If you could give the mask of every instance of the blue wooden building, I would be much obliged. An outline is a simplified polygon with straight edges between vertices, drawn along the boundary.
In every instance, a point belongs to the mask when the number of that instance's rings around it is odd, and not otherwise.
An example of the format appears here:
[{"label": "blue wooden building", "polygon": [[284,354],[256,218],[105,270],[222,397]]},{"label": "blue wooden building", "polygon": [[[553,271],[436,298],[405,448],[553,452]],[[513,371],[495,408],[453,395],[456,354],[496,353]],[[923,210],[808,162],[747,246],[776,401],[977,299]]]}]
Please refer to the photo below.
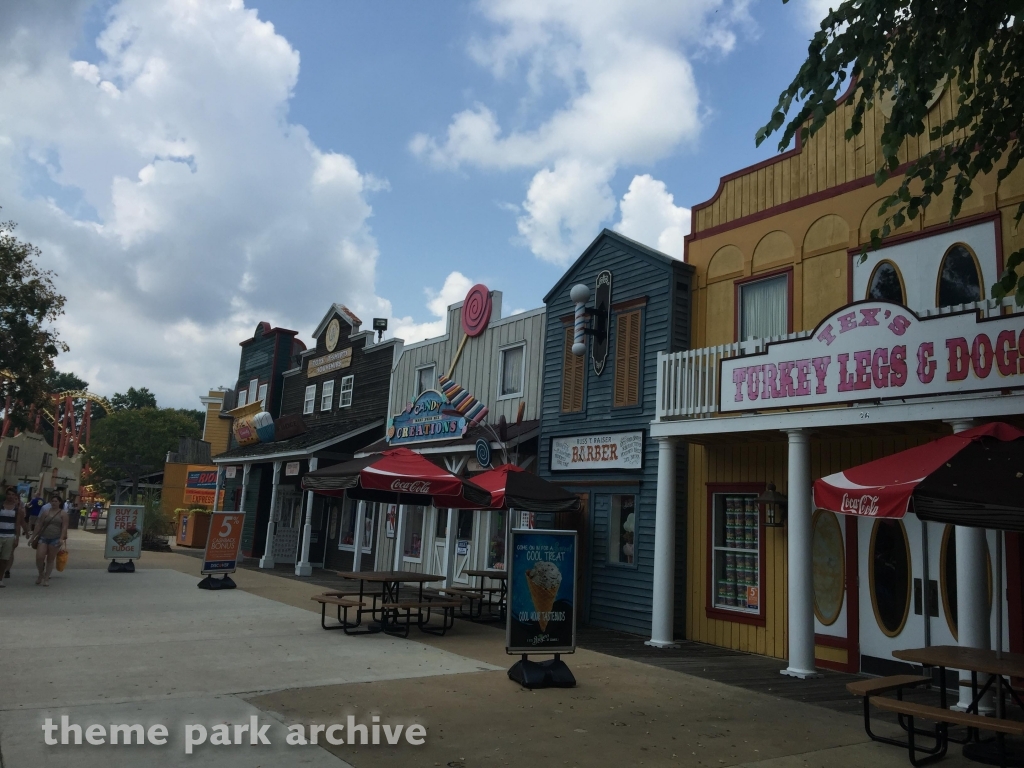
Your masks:
[{"label": "blue wooden building", "polygon": [[[580,495],[584,511],[570,520],[538,519],[537,526],[573,526],[580,532],[578,595],[583,623],[641,634],[650,633],[653,569],[658,446],[649,436],[649,425],[655,415],[657,354],[689,348],[693,267],[605,228],[543,299],[547,306],[538,474]],[[607,306],[606,338],[587,336],[585,355],[573,354],[574,303],[569,292],[579,283],[589,288],[588,307]],[[683,561],[686,552],[685,497],[683,493],[676,535],[677,560]],[[684,618],[685,584],[676,583],[676,617]],[[686,462],[677,462],[677,488],[685,489]],[[687,569],[676,568],[680,582]],[[590,327],[598,325],[596,317],[590,318]]]}]

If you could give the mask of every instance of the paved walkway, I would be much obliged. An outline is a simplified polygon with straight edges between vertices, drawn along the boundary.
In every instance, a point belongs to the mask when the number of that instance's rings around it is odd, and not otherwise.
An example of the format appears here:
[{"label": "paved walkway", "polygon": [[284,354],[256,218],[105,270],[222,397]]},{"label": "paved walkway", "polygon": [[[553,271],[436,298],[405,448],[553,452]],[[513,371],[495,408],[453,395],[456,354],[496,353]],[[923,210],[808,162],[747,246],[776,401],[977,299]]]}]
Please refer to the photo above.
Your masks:
[{"label": "paved walkway", "polygon": [[[308,598],[322,589],[315,584],[242,569],[235,575],[240,589],[221,593],[197,590],[197,560],[182,555],[145,553],[136,574],[106,574],[100,536],[72,531],[71,566],[46,589],[34,586],[28,548],[20,548],[10,588],[0,590],[0,648],[34,650],[32,664],[10,655],[0,690],[0,764],[3,768],[135,766],[151,762],[163,766],[358,766],[532,766],[757,766],[763,768],[818,766],[893,768],[908,765],[903,751],[867,742],[859,717],[583,648],[568,660],[580,684],[574,689],[528,692],[507,680],[503,632],[462,621],[444,639],[415,634],[409,641],[379,636],[348,637],[319,629],[319,612]],[[285,725],[345,723],[350,715],[365,723],[377,715],[383,723],[421,723],[428,729],[425,746],[284,746]],[[43,746],[42,720],[63,715],[82,725],[112,723],[166,724],[172,733],[167,746]],[[200,746],[191,756],[183,753],[185,724],[246,723],[251,716],[270,726],[271,747]],[[967,765],[955,754],[943,766]]]}]

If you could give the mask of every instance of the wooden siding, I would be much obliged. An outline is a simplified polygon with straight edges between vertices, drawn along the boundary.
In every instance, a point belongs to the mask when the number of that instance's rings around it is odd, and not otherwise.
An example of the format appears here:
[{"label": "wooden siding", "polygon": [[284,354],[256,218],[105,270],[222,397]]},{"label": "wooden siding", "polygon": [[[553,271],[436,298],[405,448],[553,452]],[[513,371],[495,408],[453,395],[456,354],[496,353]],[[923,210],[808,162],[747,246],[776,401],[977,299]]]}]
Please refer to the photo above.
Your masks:
[{"label": "wooden siding", "polygon": [[[341,332],[335,352],[351,346],[352,358],[349,367],[311,378],[307,377],[309,361],[327,354],[325,334],[315,340],[315,348],[303,354],[300,370],[284,377],[284,389],[281,414],[302,414],[304,395],[307,385],[317,385],[313,413],[302,415],[307,427],[338,426],[338,433],[344,433],[386,417],[388,390],[396,341],[389,341],[380,345],[372,344],[372,332],[361,332],[351,336],[351,327],[340,314],[336,314],[341,326]],[[348,375],[354,376],[352,405],[340,408],[341,380]],[[331,410],[320,411],[320,400],[323,384],[328,381],[335,381]]]},{"label": "wooden siding", "polygon": [[[538,419],[540,411],[540,388],[545,316],[542,308],[495,320],[501,311],[501,292],[494,291],[491,323],[480,336],[468,339],[452,375],[453,380],[490,409],[486,420],[494,425],[503,414],[509,422],[516,419],[520,403],[525,403],[524,420]],[[446,333],[442,336],[405,346],[395,366],[391,381],[389,415],[400,413],[415,396],[417,368],[433,364],[437,376],[447,374],[463,336],[461,325],[462,301],[448,308]],[[523,364],[525,369],[524,390],[521,396],[498,398],[500,350],[521,342],[526,344]]]},{"label": "wooden siding", "polygon": [[[714,198],[693,208],[693,232],[697,233],[811,195],[873,175],[884,164],[880,141],[884,117],[879,109],[869,108],[864,117],[864,128],[853,141],[846,142],[845,132],[854,111],[854,103],[845,100],[826,121],[826,125],[798,149],[783,154],[773,161],[731,176],[722,182]],[[900,163],[912,161],[945,142],[930,142],[929,132],[954,114],[955,99],[954,88],[946,88],[926,119],[923,136],[904,143],[899,152]],[[963,138],[959,130],[953,137],[947,137],[946,142]]]},{"label": "wooden siding", "polygon": [[[548,298],[541,434],[538,462],[538,474],[579,493],[590,493],[589,562],[578,564],[588,591],[584,617],[589,624],[641,634],[650,632],[658,445],[646,437],[642,472],[602,471],[553,473],[550,469],[550,444],[553,437],[642,430],[646,433],[654,415],[657,353],[688,343],[690,332],[689,302],[678,297],[680,291],[688,296],[693,272],[689,265],[652,254],[607,230],[561,280]],[[578,413],[561,413],[565,319],[574,313],[568,289],[577,282],[594,286],[598,272],[607,269],[612,272],[612,305],[646,299],[640,308],[641,353],[639,363],[639,405],[613,408],[613,385],[615,366],[615,338],[610,339],[608,359],[602,376],[595,375],[588,351],[585,365],[583,410]],[[634,563],[631,567],[607,562],[608,510],[601,496],[622,493],[636,493]],[[677,616],[683,617],[685,571],[677,568]],[[684,490],[687,466],[681,459],[677,462],[677,484]],[[684,558],[686,535],[680,526],[677,536],[677,558]],[[612,334],[617,329],[617,312],[612,321]],[[636,310],[631,304],[623,313]]]},{"label": "wooden siding", "polygon": [[[707,483],[775,483],[781,493],[787,493],[787,443],[780,441],[709,446],[689,445],[690,470],[689,485],[685,486],[688,505],[686,525],[689,544],[685,560],[677,560],[681,567],[685,562],[687,574],[686,638],[742,651],[782,658],[788,657],[787,571],[787,528],[763,528],[765,560],[761,598],[765,603],[765,627],[708,617],[706,613],[708,540]],[[915,434],[844,439],[812,440],[810,448],[812,478],[816,479],[935,439],[940,434],[923,430]],[[835,648],[819,653],[819,658],[835,656]]]}]

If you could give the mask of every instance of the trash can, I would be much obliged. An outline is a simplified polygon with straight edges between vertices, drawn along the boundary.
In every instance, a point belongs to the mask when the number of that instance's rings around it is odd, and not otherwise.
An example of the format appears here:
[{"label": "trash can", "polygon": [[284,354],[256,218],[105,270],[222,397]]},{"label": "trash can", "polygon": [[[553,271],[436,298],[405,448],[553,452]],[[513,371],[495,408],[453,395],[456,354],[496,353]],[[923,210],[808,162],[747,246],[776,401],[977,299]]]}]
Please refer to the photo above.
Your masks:
[{"label": "trash can", "polygon": [[200,510],[180,510],[178,514],[176,529],[176,546],[195,548],[205,547],[210,523],[210,514]]},{"label": "trash can", "polygon": [[69,523],[68,525],[69,529],[78,529],[81,517],[78,511],[74,511],[68,515],[68,519]]}]

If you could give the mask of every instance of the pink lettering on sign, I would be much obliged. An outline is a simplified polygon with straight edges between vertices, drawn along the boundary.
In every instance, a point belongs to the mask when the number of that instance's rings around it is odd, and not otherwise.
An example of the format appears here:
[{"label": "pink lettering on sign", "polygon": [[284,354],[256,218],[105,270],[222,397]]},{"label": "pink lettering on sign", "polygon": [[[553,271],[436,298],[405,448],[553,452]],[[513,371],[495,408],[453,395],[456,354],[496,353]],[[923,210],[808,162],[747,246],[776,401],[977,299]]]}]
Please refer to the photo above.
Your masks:
[{"label": "pink lettering on sign", "polygon": [[1004,330],[997,335],[994,353],[997,367],[1001,376],[1012,376],[1018,372],[1018,353],[1016,343],[1016,334],[1011,330]]},{"label": "pink lettering on sign", "polygon": [[918,361],[917,377],[922,383],[927,384],[932,381],[937,367],[937,363],[934,358],[934,344],[931,342],[925,342],[919,347],[917,355]]},{"label": "pink lettering on sign", "polygon": [[947,339],[945,343],[949,354],[947,376],[946,381],[960,381],[966,379],[969,373],[970,357],[970,351],[965,337]]},{"label": "pink lettering on sign", "polygon": [[831,356],[813,358],[811,362],[815,370],[816,382],[815,394],[827,394],[826,377],[829,365],[831,362]]}]

